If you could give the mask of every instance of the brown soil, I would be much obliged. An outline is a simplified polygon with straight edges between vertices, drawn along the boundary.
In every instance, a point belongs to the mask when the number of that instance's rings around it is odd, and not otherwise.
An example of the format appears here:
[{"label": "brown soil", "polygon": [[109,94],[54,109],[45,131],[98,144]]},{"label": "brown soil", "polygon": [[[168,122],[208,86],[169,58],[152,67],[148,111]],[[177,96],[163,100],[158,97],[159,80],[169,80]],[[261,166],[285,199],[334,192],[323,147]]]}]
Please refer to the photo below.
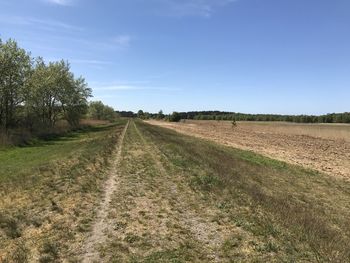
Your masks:
[{"label": "brown soil", "polygon": [[[250,150],[266,156],[293,164],[301,165],[333,176],[343,177],[348,180],[350,179],[350,141],[348,135],[350,135],[350,126],[339,126],[335,125],[327,127],[323,125],[307,125],[271,123],[262,123],[261,125],[254,123],[241,122],[234,128],[230,122],[204,121],[189,121],[177,123],[173,123],[151,120],[148,123],[172,129],[184,134],[211,140],[226,145],[246,150]],[[342,128],[342,132],[343,137],[336,131]]]}]

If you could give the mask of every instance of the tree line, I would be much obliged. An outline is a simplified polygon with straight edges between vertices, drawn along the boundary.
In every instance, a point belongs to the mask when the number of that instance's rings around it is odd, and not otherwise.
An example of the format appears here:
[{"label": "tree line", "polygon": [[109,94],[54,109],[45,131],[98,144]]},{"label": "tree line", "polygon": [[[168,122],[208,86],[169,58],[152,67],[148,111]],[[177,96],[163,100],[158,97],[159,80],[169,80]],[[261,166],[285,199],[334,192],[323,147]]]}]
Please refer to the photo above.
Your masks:
[{"label": "tree line", "polygon": [[70,127],[77,127],[81,119],[88,113],[92,118],[111,120],[118,116],[113,109],[105,105],[101,102],[88,102],[88,98],[92,97],[92,91],[88,86],[83,77],[75,77],[71,71],[68,61],[45,62],[41,57],[33,58],[30,53],[18,46],[17,42],[11,39],[4,42],[0,38],[0,133],[6,133],[10,130],[20,128],[25,128],[31,131],[50,130],[54,130],[56,123],[60,120],[66,120]]},{"label": "tree line", "polygon": [[267,114],[248,114],[231,112],[219,111],[201,111],[179,112],[174,112],[170,114],[164,114],[162,110],[157,113],[144,112],[140,110],[136,113],[129,111],[119,112],[122,117],[137,117],[143,119],[162,119],[170,121],[178,121],[182,119],[205,120],[216,120],[239,121],[282,121],[286,122],[307,123],[350,123],[350,112],[340,113],[334,113],[323,115],[315,116],[317,115],[289,115]]},{"label": "tree line", "polygon": [[350,112],[342,113],[334,113],[323,115],[315,116],[317,115],[289,115],[267,114],[249,114],[229,112],[213,111],[193,111],[191,112],[180,112],[181,119],[207,120],[219,120],[242,121],[282,121],[286,122],[307,123],[350,123]]}]

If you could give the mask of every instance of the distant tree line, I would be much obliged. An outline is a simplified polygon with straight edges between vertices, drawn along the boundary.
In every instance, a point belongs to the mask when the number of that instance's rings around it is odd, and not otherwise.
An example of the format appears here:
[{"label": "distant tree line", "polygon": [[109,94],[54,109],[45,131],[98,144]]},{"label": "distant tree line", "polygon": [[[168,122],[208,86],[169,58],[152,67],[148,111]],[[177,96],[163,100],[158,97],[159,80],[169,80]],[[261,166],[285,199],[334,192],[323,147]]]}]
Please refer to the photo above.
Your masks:
[{"label": "distant tree line", "polygon": [[249,114],[229,112],[213,111],[194,111],[190,112],[180,112],[181,119],[207,120],[211,120],[250,121],[280,121],[302,123],[350,123],[350,112],[342,113],[334,113],[323,115],[315,116],[317,115],[288,115],[266,114]]},{"label": "distant tree line", "polygon": [[116,111],[116,112],[120,117],[131,118],[137,117],[137,114],[133,113],[135,112],[129,111]]},{"label": "distant tree line", "polygon": [[163,110],[156,113],[143,112],[142,110],[139,110],[137,114],[131,111],[127,112],[117,112],[123,117],[137,117],[143,119],[162,119],[170,121],[178,121],[182,119],[205,120],[216,120],[239,121],[282,121],[286,122],[307,123],[350,123],[350,112],[340,113],[334,113],[323,115],[289,115],[267,114],[248,114],[231,112],[219,111],[201,111],[179,112],[174,112],[171,114],[163,114]]},{"label": "distant tree line", "polygon": [[[157,113],[151,113],[142,111],[144,110],[139,110],[136,114],[132,112],[125,112],[130,116],[126,116],[126,114],[121,114],[121,116],[126,117],[135,117],[146,120],[149,119],[164,119],[167,115],[164,114],[162,110],[161,110]],[[120,113],[124,113],[122,112],[117,112]]]}]

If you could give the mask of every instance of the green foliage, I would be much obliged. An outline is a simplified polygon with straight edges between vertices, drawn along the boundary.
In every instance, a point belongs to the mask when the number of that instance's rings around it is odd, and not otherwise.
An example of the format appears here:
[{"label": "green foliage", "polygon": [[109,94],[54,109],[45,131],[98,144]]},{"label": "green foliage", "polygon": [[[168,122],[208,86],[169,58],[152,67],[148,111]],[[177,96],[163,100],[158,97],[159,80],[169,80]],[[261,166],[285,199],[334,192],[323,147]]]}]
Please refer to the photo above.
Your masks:
[{"label": "green foliage", "polygon": [[215,187],[219,186],[222,183],[219,178],[210,174],[208,175],[201,175],[194,177],[193,181],[192,182],[193,187],[199,187],[203,190],[209,191],[210,190]]},{"label": "green foliage", "polygon": [[77,127],[80,120],[87,110],[87,100],[91,95],[91,91],[82,77],[76,78],[70,70],[69,63],[64,61],[45,63],[42,58],[33,59],[25,50],[19,47],[15,41],[11,39],[4,43],[0,39],[0,127],[7,132],[11,128],[26,128],[31,130],[34,128],[41,129],[45,128],[50,129],[54,128],[58,120],[63,119],[67,121],[71,127]]},{"label": "green foliage", "polygon": [[19,107],[25,100],[26,81],[27,81],[31,72],[32,60],[27,52],[19,47],[15,41],[11,39],[4,43],[3,44],[0,38],[0,125],[3,129],[7,129],[16,125],[18,121]]},{"label": "green foliage", "polygon": [[46,241],[43,245],[41,251],[41,256],[39,260],[40,263],[53,262],[57,261],[59,257],[59,249],[56,243],[50,242],[51,241]]},{"label": "green foliage", "polygon": [[137,114],[137,117],[141,119],[148,120],[146,119],[154,118],[154,114],[150,114],[149,112],[144,112],[141,110],[139,110]]},{"label": "green foliage", "polygon": [[177,112],[173,112],[169,117],[169,121],[172,122],[179,122],[181,119],[181,115]]},{"label": "green foliage", "polygon": [[62,117],[67,120],[72,127],[78,126],[80,118],[86,113],[87,107],[87,98],[91,96],[91,89],[88,88],[84,79],[82,78],[75,79],[73,73],[70,72],[69,64],[63,61],[57,62],[52,62],[47,65],[45,63],[41,58],[37,59],[35,67],[29,80],[26,105],[27,113],[30,112],[32,118],[34,115],[34,122],[39,122],[42,127],[48,126],[50,127],[54,127],[58,119]]},{"label": "green foliage", "polygon": [[[11,261],[9,262],[21,263],[25,263],[29,262],[29,258],[30,250],[28,249],[23,241],[19,241],[17,242],[16,243],[16,248],[10,258]],[[3,261],[6,262],[6,261],[7,260]]]},{"label": "green foliage", "polygon": [[157,119],[164,119],[165,115],[164,115],[162,110],[160,110],[157,115]]},{"label": "green foliage", "polygon": [[3,215],[5,214],[0,213],[0,227],[8,237],[13,239],[17,238],[21,236],[21,231],[19,225],[19,223],[17,219],[9,216]]},{"label": "green foliage", "polygon": [[137,117],[140,118],[142,118],[144,116],[144,112],[141,110],[140,109],[137,113]]},{"label": "green foliage", "polygon": [[119,116],[112,107],[105,105],[100,101],[94,101],[89,103],[88,112],[88,117],[92,119],[98,120],[102,120],[115,121]]}]

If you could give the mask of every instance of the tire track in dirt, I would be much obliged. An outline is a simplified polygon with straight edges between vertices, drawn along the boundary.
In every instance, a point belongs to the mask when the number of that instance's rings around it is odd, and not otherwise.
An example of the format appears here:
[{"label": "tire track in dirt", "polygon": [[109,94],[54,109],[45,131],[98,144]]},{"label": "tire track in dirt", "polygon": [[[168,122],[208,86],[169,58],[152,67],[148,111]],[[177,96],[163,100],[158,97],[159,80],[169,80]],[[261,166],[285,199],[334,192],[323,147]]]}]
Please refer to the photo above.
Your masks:
[{"label": "tire track in dirt", "polygon": [[108,228],[109,226],[107,218],[113,194],[116,190],[118,186],[118,173],[117,169],[121,159],[123,142],[127,130],[129,126],[129,121],[128,121],[118,141],[117,146],[117,151],[115,155],[115,159],[111,167],[110,175],[105,184],[104,189],[104,194],[102,200],[99,205],[96,218],[93,224],[91,235],[87,239],[84,245],[83,253],[83,258],[82,262],[86,263],[90,262],[94,262],[99,260],[99,254],[96,248],[97,245],[104,243],[107,237]]}]

